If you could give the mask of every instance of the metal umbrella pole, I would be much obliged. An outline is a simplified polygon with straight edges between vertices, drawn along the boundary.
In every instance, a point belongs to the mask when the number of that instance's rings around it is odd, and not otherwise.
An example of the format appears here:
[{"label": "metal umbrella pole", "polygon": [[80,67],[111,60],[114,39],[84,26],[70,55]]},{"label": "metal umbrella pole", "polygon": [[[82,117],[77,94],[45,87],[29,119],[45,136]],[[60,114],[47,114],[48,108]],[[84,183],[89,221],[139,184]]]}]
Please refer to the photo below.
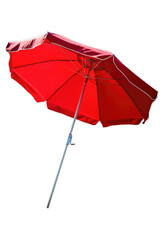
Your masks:
[{"label": "metal umbrella pole", "polygon": [[51,193],[48,201],[47,208],[49,208],[51,201],[56,185],[59,175],[63,162],[63,161],[65,157],[66,152],[69,144],[73,145],[75,145],[71,143],[72,139],[72,133],[75,123],[78,113],[80,106],[83,96],[86,86],[87,82],[89,78],[89,75],[92,70],[91,68],[92,66],[92,62],[91,60],[90,66],[88,72],[87,76],[86,74],[85,76],[85,80],[84,84],[79,100],[76,110],[73,121],[70,132],[68,136],[67,142],[65,148],[61,161],[59,167],[54,183],[54,185],[53,185]]}]

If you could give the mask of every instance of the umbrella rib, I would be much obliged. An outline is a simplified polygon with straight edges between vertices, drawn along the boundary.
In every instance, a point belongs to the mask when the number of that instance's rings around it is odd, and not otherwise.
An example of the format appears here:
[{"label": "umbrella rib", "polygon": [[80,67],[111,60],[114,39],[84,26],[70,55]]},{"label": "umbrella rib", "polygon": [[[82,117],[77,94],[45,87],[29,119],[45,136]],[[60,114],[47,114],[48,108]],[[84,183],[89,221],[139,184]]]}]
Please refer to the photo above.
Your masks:
[{"label": "umbrella rib", "polygon": [[[82,61],[83,70],[84,72],[85,73],[85,68],[86,64],[84,67],[84,58]],[[85,75],[86,75],[87,74],[85,74]]]},{"label": "umbrella rib", "polygon": [[[120,84],[115,84],[102,81],[105,80],[110,80],[115,81],[113,78],[108,78],[94,77],[89,77],[89,80],[94,83],[96,84],[97,83],[90,79],[96,79],[94,78],[98,79],[102,79],[103,80],[98,80],[98,82],[105,84],[115,85],[116,86],[120,86]],[[99,68],[101,69],[102,68],[98,67]],[[118,81],[116,81],[116,82],[117,82]]]},{"label": "umbrella rib", "polygon": [[[120,86],[120,84],[117,84],[105,82],[101,80],[98,80],[99,83],[102,83],[108,85]],[[95,84],[97,83],[95,82],[89,78],[90,82],[94,83]]]},{"label": "umbrella rib", "polygon": [[144,116],[139,108],[135,102],[130,95],[129,93],[128,95],[128,93],[124,88],[119,82],[117,79],[117,78],[114,77],[106,71],[107,70],[101,69],[104,71],[116,80],[122,88],[126,93],[133,103],[142,116],[143,118],[144,119],[145,119]]},{"label": "umbrella rib", "polygon": [[[93,83],[96,84],[96,81],[93,80],[96,79],[92,77],[90,78],[89,76],[88,80]],[[101,80],[99,80],[97,81],[105,84],[111,84],[106,82],[105,82]],[[110,83],[113,85],[117,85],[118,84],[114,84]]]},{"label": "umbrella rib", "polygon": [[75,67],[81,72],[84,76],[85,77],[84,73],[78,68],[76,64],[74,64],[74,62],[72,60],[64,50],[61,46],[62,51],[65,53],[65,54],[70,60]]},{"label": "umbrella rib", "polygon": [[[86,78],[86,75],[90,76],[89,75],[91,71],[87,74],[86,72],[86,68],[89,63],[90,65],[90,62],[86,62],[86,56],[85,59],[85,63],[83,59],[82,61],[83,70]],[[89,80],[89,77],[88,78]]]},{"label": "umbrella rib", "polygon": [[138,89],[144,93],[149,97],[150,97],[150,99],[154,101],[156,98],[152,98],[149,94],[142,89],[137,86],[129,80],[127,76],[119,69],[114,60],[114,54],[113,57],[113,62],[115,66],[119,71],[119,72],[123,74],[124,76],[128,81],[128,82]]},{"label": "umbrella rib", "polygon": [[[86,60],[86,56],[85,59],[85,67],[87,65]],[[86,67],[84,71],[85,73],[86,76]]]},{"label": "umbrella rib", "polygon": [[[113,80],[113,78],[106,78],[96,77],[96,79],[100,79],[109,80]],[[95,79],[92,77],[90,77],[90,79]]]},{"label": "umbrella rib", "polygon": [[[65,60],[61,59],[63,60],[53,59],[55,60],[50,60],[38,62],[29,64],[26,64],[21,66],[13,67],[14,69],[17,68],[28,66],[33,65],[44,63],[56,61],[63,61],[61,62],[65,61],[69,61],[71,60],[67,60],[63,59]],[[78,61],[74,59],[73,59],[72,61]]]},{"label": "umbrella rib", "polygon": [[97,99],[99,112],[99,121],[101,121],[101,112],[100,107],[99,94],[98,85],[96,77],[96,73],[94,70],[95,79],[97,91]]},{"label": "umbrella rib", "polygon": [[[94,66],[92,66],[94,67],[90,70],[89,75],[91,71],[92,72],[97,66],[98,68],[98,66],[102,61],[103,60],[105,59],[100,59],[102,60],[98,60],[100,61]],[[111,58],[113,55],[112,55],[107,58],[107,59]]]},{"label": "umbrella rib", "polygon": [[[102,68],[98,66],[99,69],[106,72],[108,74],[113,78],[105,78],[95,77],[98,79],[109,79],[115,81],[115,80],[107,71]],[[123,78],[118,78],[121,79],[125,79]]]},{"label": "umbrella rib", "polygon": [[[87,74],[86,69],[87,65],[91,62],[87,62],[86,60],[86,56],[84,57],[85,61],[83,60],[82,59],[83,68],[85,76],[86,78],[86,75],[89,76],[90,72],[88,73]],[[88,78],[89,78],[90,77],[88,77]]]},{"label": "umbrella rib", "polygon": [[[54,42],[45,42],[45,44],[51,44],[56,45],[60,47],[73,52],[77,54],[81,54],[81,55],[86,57],[90,57],[90,55],[80,52],[70,48],[64,46]],[[106,60],[111,56],[112,56],[111,54],[110,56],[102,59],[95,56],[94,55],[94,59],[101,60]]]},{"label": "umbrella rib", "polygon": [[98,66],[102,60],[101,60],[94,66],[93,67],[90,71],[89,74],[97,67],[98,67]]},{"label": "umbrella rib", "polygon": [[79,73],[80,70],[78,71],[66,80],[60,87],[55,90],[53,94],[51,94],[51,95],[47,100],[52,97],[56,92],[57,94],[57,90],[58,91],[68,82],[75,76]]},{"label": "umbrella rib", "polygon": [[82,76],[84,76],[79,72],[77,70],[77,72],[72,69],[69,68],[65,66],[64,67],[69,70]]}]

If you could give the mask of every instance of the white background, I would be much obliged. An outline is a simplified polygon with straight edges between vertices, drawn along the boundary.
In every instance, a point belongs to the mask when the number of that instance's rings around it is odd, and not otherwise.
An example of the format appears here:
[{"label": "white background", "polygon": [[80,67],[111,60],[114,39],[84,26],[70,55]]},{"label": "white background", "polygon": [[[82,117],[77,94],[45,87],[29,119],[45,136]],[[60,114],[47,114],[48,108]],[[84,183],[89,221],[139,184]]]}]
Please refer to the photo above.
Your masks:
[{"label": "white background", "polygon": [[160,107],[159,98],[152,104],[149,120],[143,125],[134,126],[128,125],[103,128],[100,123],[94,126],[77,121],[73,134],[73,141],[77,144],[69,147],[53,198],[50,209],[46,209],[47,202],[71,125],[72,119],[64,115],[48,110],[45,103],[37,103],[23,88],[10,78],[8,66],[9,55],[5,50],[8,41],[22,40],[42,35],[48,31],[57,33],[84,44],[111,51],[128,67],[151,86],[158,90],[160,78],[159,67],[160,44],[159,25],[160,20],[158,0],[146,1],[137,0],[133,1],[92,1],[75,1],[71,0],[63,1],[36,1],[10,0],[0,2],[0,141],[0,239],[5,240],[30,240],[34,239],[77,240],[87,239],[115,240],[119,239],[128,240],[160,240],[160,152],[159,135]]}]

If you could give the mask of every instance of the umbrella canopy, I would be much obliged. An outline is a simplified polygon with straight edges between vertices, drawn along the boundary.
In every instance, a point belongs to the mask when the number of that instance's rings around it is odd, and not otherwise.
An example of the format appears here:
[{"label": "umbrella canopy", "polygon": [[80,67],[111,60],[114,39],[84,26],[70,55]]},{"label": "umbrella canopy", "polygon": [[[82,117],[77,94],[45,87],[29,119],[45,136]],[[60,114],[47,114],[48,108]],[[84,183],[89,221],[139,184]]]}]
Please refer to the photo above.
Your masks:
[{"label": "umbrella canopy", "polygon": [[23,86],[34,98],[37,102],[46,101],[49,109],[59,112],[74,118],[57,174],[50,196],[47,207],[49,207],[52,197],[68,146],[71,142],[73,129],[76,119],[80,120],[87,123],[94,124],[100,121],[104,127],[121,124],[139,124],[143,119],[143,124],[148,118],[151,105],[157,96],[157,91],[150,86],[133,73],[110,52],[97,49],[74,42],[62,36],[52,33],[48,33],[41,37],[26,41],[8,43],[6,50],[10,53],[10,60],[9,65],[11,73],[11,77]]},{"label": "umbrella canopy", "polygon": [[52,110],[74,117],[79,98],[87,75],[88,73],[88,80],[81,104],[78,112],[77,119],[92,124],[96,124],[99,120],[104,127],[120,124],[139,124],[142,120],[146,121],[149,116],[149,111],[152,103],[156,98],[158,92],[151,87],[132,72],[123,64],[110,52],[89,47],[72,41],[62,36],[48,32],[44,36],[26,41],[8,43],[6,50],[10,53],[10,60],[9,64],[12,78],[22,85],[34,98],[38,102],[47,101],[47,107]]}]

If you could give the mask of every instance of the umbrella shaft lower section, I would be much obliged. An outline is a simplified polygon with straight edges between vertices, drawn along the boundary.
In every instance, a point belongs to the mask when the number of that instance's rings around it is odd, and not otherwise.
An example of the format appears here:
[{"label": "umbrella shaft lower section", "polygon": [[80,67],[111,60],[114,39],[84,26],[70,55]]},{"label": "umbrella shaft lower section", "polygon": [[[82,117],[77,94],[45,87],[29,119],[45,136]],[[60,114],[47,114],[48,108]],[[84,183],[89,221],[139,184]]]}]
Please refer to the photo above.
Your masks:
[{"label": "umbrella shaft lower section", "polygon": [[47,208],[49,208],[53,193],[58,179],[59,175],[63,162],[67,149],[69,144],[66,144],[66,145],[63,155],[59,168],[57,173],[53,187],[48,201]]},{"label": "umbrella shaft lower section", "polygon": [[72,133],[75,123],[78,113],[80,106],[82,100],[86,85],[88,80],[88,76],[87,76],[83,87],[79,101],[77,107],[74,117],[70,132],[68,137],[65,149],[63,154],[62,159],[60,163],[60,164],[55,180],[51,193],[49,199],[47,206],[47,208],[49,208],[52,197],[55,189],[56,185],[59,175],[63,162],[67,149],[69,144],[73,145],[75,145],[71,143],[72,139]]}]

